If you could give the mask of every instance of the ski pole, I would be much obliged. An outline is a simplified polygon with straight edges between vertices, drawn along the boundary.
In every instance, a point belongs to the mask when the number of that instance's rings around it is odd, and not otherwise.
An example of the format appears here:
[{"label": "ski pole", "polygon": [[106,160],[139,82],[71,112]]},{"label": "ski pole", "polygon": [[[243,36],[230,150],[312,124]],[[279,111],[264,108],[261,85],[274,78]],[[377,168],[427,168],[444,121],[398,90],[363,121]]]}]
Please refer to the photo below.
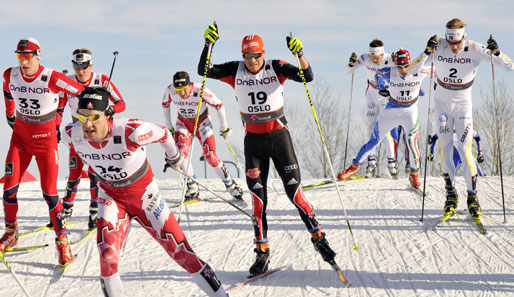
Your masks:
[{"label": "ski pole", "polygon": [[348,116],[347,122],[348,120],[346,134],[345,148],[343,165],[343,169],[347,168],[346,167],[346,163],[347,151],[349,134],[350,120],[351,116],[352,102],[353,93],[354,77],[354,72],[352,72],[351,84],[350,95],[350,100]]},{"label": "ski pole", "polygon": [[[194,139],[196,136],[201,108],[205,86],[206,78],[208,72],[213,44],[211,41],[209,44],[204,71],[200,92],[196,118],[195,119],[194,130],[192,137],[192,143],[188,155],[189,156],[187,164],[186,170],[188,170],[190,166],[194,148],[194,143],[195,145]],[[182,188],[182,199],[179,210],[179,214],[176,221],[180,224],[181,215],[183,207],[183,203],[185,199],[185,191],[187,180],[187,178],[184,178]],[[213,22],[214,26],[216,26],[216,21]]]},{"label": "ski pole", "polygon": [[31,297],[27,290],[23,284],[18,278],[16,273],[15,272],[6,260],[5,260],[3,252],[0,252],[0,258],[4,264],[16,281],[27,297]]},{"label": "ski pole", "polygon": [[244,175],[245,173],[241,166],[240,165],[240,164],[228,140],[229,139],[224,138],[226,143],[230,150],[232,154],[234,159],[235,159],[238,169],[239,171],[240,169],[240,172]]},{"label": "ski pole", "polygon": [[[499,120],[498,105],[495,88],[495,77],[493,57],[493,51],[490,52],[491,58],[492,76],[492,80],[493,98],[495,105],[496,128],[497,147],[498,153],[498,161],[499,165],[500,179],[502,198],[502,203],[504,219],[504,223],[507,223],[506,216],[504,192],[503,178],[502,165],[501,151],[500,138],[500,125],[498,121]],[[492,34],[490,34],[490,39],[492,39]]]},{"label": "ski pole", "polygon": [[249,214],[244,210],[227,199],[218,194],[202,183],[197,180],[197,179],[190,175],[185,172],[178,167],[173,167],[167,163],[166,163],[164,167],[163,173],[164,172],[166,172],[167,168],[171,168],[176,171],[180,173],[187,178],[191,179],[194,182],[198,185],[214,195],[230,205],[235,208],[242,213],[247,216],[251,219],[254,220],[255,216]]},{"label": "ski pole", "polygon": [[[342,196],[341,195],[339,186],[337,182],[335,173],[330,156],[327,149],[326,145],[320,125],[313,104],[308,88],[306,80],[297,53],[293,54],[296,58],[298,65],[299,72],[306,92],[307,96],[313,115],[315,121],[317,126],[320,137],[324,151],[332,174],[332,178],[336,187],[340,203],[346,218],[346,222],[350,232],[354,246],[354,250],[358,252],[358,248],[356,244],[352,229],[351,228],[348,216],[342,200]],[[292,32],[290,32],[290,36],[292,39]]]},{"label": "ski pole", "polygon": [[[426,180],[427,170],[428,148],[428,135],[427,135],[425,148],[424,165],[423,191],[422,192],[422,212],[420,221],[423,222],[424,210],[424,206],[426,194]],[[432,50],[431,65],[430,81],[429,90],[428,104],[427,121],[427,134],[429,129],[430,121],[430,115],[431,103],[432,93],[433,85],[432,87],[434,72],[434,60],[435,50]]]},{"label": "ski pole", "polygon": [[114,55],[113,64],[112,64],[108,80],[106,89],[109,90],[110,86],[110,82],[112,77],[113,71],[115,64],[117,56],[119,53],[118,51],[114,51],[113,54]]}]

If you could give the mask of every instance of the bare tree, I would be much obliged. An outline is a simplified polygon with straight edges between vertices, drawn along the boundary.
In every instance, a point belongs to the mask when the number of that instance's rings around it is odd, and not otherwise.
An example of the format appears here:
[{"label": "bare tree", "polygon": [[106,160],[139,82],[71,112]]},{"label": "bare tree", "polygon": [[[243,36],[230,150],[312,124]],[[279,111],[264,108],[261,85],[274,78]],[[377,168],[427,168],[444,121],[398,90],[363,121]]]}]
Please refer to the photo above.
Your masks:
[{"label": "bare tree", "polygon": [[499,140],[503,169],[503,174],[508,175],[514,174],[514,139],[514,101],[514,97],[512,93],[508,88],[505,82],[502,80],[497,82],[496,87],[496,99],[498,106],[496,104],[491,85],[487,91],[480,90],[483,101],[479,108],[474,108],[474,128],[479,134],[482,139],[485,161],[482,165],[489,175],[499,175],[500,171],[499,169],[498,142]]}]

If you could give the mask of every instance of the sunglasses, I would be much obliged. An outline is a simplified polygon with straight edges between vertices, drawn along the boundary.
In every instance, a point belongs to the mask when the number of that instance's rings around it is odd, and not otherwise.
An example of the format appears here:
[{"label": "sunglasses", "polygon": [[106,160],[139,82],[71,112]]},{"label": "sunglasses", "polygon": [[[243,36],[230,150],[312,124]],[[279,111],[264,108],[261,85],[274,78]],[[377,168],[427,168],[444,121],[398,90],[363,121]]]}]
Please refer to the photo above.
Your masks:
[{"label": "sunglasses", "polygon": [[183,91],[187,90],[188,86],[189,85],[186,85],[182,87],[175,87],[173,88],[177,91]]},{"label": "sunglasses", "polygon": [[253,58],[257,59],[261,57],[262,55],[262,53],[243,53],[243,57],[247,59]]},{"label": "sunglasses", "polygon": [[32,51],[30,52],[15,52],[18,60],[29,60],[36,55],[37,55],[37,51]]},{"label": "sunglasses", "polygon": [[448,43],[448,44],[453,45],[458,45],[464,40],[462,39],[458,41],[451,41],[447,39],[446,39]]},{"label": "sunglasses", "polygon": [[82,70],[87,69],[90,65],[90,61],[82,62],[83,63],[78,63],[74,61],[72,61],[72,65],[74,70]]},{"label": "sunglasses", "polygon": [[95,122],[99,120],[102,116],[105,113],[103,112],[99,112],[101,113],[90,115],[91,116],[86,116],[81,114],[77,114],[77,118],[82,122],[86,122],[88,119],[91,122]]},{"label": "sunglasses", "polygon": [[410,64],[407,64],[403,65],[397,65],[398,68],[407,68],[411,65]]}]

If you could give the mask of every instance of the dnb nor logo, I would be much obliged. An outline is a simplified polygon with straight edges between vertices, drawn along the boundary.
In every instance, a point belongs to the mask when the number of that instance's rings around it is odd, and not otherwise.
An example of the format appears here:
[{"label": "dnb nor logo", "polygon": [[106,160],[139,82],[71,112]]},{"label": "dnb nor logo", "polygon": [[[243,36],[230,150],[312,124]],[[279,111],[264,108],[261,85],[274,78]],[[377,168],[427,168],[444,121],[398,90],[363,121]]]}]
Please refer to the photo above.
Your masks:
[{"label": "dnb nor logo", "polygon": [[254,179],[258,178],[258,177],[261,172],[261,171],[257,169],[259,168],[251,168],[253,169],[248,169],[246,175],[251,178]]},{"label": "dnb nor logo", "polygon": [[448,116],[444,113],[442,113],[439,117],[439,121],[442,122],[446,122],[448,120]]}]

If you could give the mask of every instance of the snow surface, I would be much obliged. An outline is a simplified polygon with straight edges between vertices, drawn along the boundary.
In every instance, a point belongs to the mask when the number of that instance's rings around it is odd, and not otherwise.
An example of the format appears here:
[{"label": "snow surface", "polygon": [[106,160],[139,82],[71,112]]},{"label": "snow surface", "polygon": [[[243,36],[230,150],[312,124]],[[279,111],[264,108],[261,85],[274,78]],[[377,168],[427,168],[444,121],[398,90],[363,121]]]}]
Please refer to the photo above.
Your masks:
[{"label": "snow surface", "polygon": [[[369,179],[340,183],[342,197],[359,251],[355,251],[337,193],[333,185],[305,191],[307,198],[314,206],[332,247],[338,254],[336,259],[353,285],[350,289],[344,288],[336,275],[314,250],[309,235],[294,208],[285,195],[280,180],[270,180],[268,187],[269,198],[268,213],[271,267],[286,266],[283,270],[231,293],[231,296],[428,296],[514,296],[514,255],[513,210],[507,210],[507,221],[504,225],[499,177],[480,177],[478,186],[480,201],[484,210],[483,221],[488,231],[487,235],[481,235],[467,213],[458,216],[450,222],[442,224],[437,231],[425,231],[424,227],[435,221],[442,213],[444,194],[442,178],[427,178],[428,195],[425,202],[425,221],[421,223],[421,197],[407,188],[407,179],[393,180],[385,178]],[[254,258],[253,232],[249,219],[227,204],[218,199],[189,205],[182,216],[182,226],[190,243],[200,257],[211,265],[226,288],[244,281]],[[53,232],[47,231],[20,238],[19,246],[49,243],[50,247],[25,253],[6,255],[7,259],[32,296],[102,296],[99,279],[99,260],[94,237],[71,247],[78,256],[66,275],[56,284],[49,284],[56,261]],[[126,296],[204,296],[189,277],[135,221],[132,225],[120,262],[120,271]],[[38,181],[21,184],[18,198],[20,204],[19,221],[21,231],[42,226],[48,222],[47,206],[42,197]],[[82,220],[79,224],[70,227],[72,240],[87,228],[89,181],[82,180],[71,220]],[[0,296],[24,296],[23,292],[4,266],[0,264]],[[168,200],[170,207],[179,201],[180,185],[177,179],[159,181],[162,193]],[[505,195],[508,209],[514,195],[514,177],[504,177]],[[200,179],[223,196],[228,198],[221,181]],[[464,181],[459,177],[456,184],[460,192],[460,209],[465,208]],[[201,191],[201,197],[213,196],[206,191]],[[59,181],[59,188],[64,190],[65,182]],[[306,180],[305,185],[321,180]]]}]

